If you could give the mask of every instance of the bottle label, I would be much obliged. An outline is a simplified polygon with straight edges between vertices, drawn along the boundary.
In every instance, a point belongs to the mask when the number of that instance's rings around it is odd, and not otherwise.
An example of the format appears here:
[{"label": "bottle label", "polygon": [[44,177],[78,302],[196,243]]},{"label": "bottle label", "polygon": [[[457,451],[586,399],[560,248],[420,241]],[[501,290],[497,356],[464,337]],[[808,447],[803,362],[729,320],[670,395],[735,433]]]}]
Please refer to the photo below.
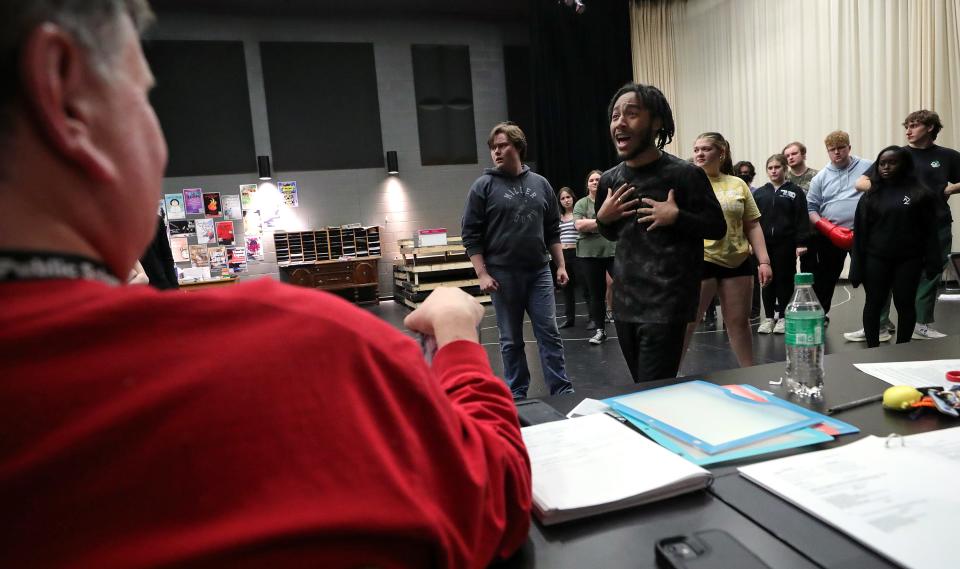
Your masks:
[{"label": "bottle label", "polygon": [[802,347],[811,347],[818,346],[823,344],[823,317],[813,318],[788,318],[786,320],[785,341],[786,345]]}]

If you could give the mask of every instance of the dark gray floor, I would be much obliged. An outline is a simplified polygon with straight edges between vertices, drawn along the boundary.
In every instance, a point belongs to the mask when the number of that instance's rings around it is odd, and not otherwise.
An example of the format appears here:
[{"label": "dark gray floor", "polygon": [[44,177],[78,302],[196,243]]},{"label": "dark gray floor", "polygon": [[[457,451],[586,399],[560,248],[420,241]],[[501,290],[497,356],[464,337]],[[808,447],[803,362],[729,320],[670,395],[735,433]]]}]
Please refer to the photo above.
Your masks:
[{"label": "dark gray floor", "polygon": [[[613,325],[607,324],[608,340],[604,345],[594,346],[587,342],[592,333],[583,328],[586,322],[586,304],[577,304],[577,326],[560,330],[564,343],[568,376],[575,385],[595,387],[628,384],[631,380],[620,350]],[[846,342],[841,334],[860,328],[864,295],[863,288],[855,289],[842,282],[835,291],[826,336],[826,353],[866,349],[865,343]],[[681,375],[694,376],[711,371],[736,368],[737,363],[724,330],[702,326],[695,335],[684,361]],[[785,361],[784,339],[783,335],[762,335],[754,333],[754,357],[756,365]],[[525,326],[526,354],[532,376],[528,397],[540,397],[548,394],[541,373],[536,344],[528,321]],[[502,371],[495,316],[491,306],[487,306],[481,329],[481,342],[487,349],[494,370],[499,376]],[[960,334],[960,301],[941,300],[937,304],[935,329],[951,335]],[[410,310],[391,301],[386,301],[369,310],[403,331],[402,319]],[[754,332],[760,321],[755,320],[753,326]],[[558,314],[562,314],[563,308],[558,306]]]}]

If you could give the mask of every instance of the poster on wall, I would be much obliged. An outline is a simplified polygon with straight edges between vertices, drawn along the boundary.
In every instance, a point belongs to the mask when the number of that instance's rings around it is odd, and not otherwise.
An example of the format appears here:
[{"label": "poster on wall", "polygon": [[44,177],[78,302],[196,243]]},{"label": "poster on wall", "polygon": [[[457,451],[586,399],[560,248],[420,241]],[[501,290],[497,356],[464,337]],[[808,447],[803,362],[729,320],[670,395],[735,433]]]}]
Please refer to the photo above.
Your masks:
[{"label": "poster on wall", "polygon": [[205,244],[216,243],[215,222],[213,219],[197,219],[194,220],[198,242],[200,244]]},{"label": "poster on wall", "polygon": [[257,210],[245,210],[243,213],[243,222],[244,234],[250,236],[258,236],[262,234],[263,230],[260,212]]},{"label": "poster on wall", "polygon": [[234,231],[234,226],[232,221],[220,221],[216,223],[216,234],[218,243],[222,245],[233,245],[235,240]]},{"label": "poster on wall", "polygon": [[190,261],[190,257],[187,237],[182,237],[179,236],[170,238],[171,252],[175,263]]},{"label": "poster on wall", "polygon": [[203,213],[203,203],[201,194],[202,190],[199,188],[190,188],[186,189],[183,189],[184,206],[187,214],[199,214]]},{"label": "poster on wall", "polygon": [[164,200],[167,218],[169,220],[180,220],[185,219],[185,211],[183,205],[184,196],[180,193],[174,193],[172,194],[165,194]]},{"label": "poster on wall", "polygon": [[169,231],[171,235],[188,235],[195,232],[195,220],[172,220],[168,222]]},{"label": "poster on wall", "polygon": [[203,193],[203,213],[208,217],[220,217],[222,212],[222,206],[219,192],[214,192],[210,193]]},{"label": "poster on wall", "polygon": [[189,245],[189,254],[192,267],[209,267],[209,256],[206,245]]},{"label": "poster on wall", "polygon": [[240,192],[241,204],[242,210],[247,210],[256,209],[255,196],[258,188],[257,184],[244,184],[239,186]]},{"label": "poster on wall", "polygon": [[262,244],[262,237],[259,235],[245,236],[246,250],[248,259],[260,261],[264,261],[264,256]]},{"label": "poster on wall", "polygon": [[227,258],[226,247],[221,245],[222,246],[213,246],[207,248],[210,267],[212,269],[227,268]]},{"label": "poster on wall", "polygon": [[247,265],[246,250],[241,247],[227,247],[227,260],[229,269],[232,274],[235,274],[247,270]]},{"label": "poster on wall", "polygon": [[283,200],[283,204],[289,207],[298,207],[298,190],[296,181],[278,182],[278,189],[279,189]]},{"label": "poster on wall", "polygon": [[221,196],[223,208],[223,216],[232,219],[242,219],[242,213],[240,196],[238,195],[225,194]]}]

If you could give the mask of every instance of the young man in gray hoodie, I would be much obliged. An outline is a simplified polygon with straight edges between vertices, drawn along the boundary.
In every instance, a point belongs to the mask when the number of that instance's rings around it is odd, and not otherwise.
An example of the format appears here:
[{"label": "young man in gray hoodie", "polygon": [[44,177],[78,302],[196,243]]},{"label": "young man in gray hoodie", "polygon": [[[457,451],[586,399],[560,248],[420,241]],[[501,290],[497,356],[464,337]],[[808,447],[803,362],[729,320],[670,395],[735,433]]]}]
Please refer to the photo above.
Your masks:
[{"label": "young man in gray hoodie", "polygon": [[505,379],[515,399],[526,398],[530,375],[524,352],[523,327],[524,312],[529,314],[538,346],[544,378],[551,395],[573,392],[573,387],[566,375],[563,347],[556,321],[553,278],[548,264],[551,256],[557,267],[557,281],[562,287],[568,280],[559,235],[559,209],[557,197],[548,181],[523,164],[526,147],[525,135],[519,127],[511,123],[500,123],[492,129],[488,141],[494,168],[487,168],[470,188],[462,221],[462,242],[479,278],[481,291],[490,293],[496,314]]},{"label": "young man in gray hoodie", "polygon": [[853,241],[853,223],[857,205],[861,196],[855,187],[856,180],[869,169],[873,162],[850,154],[851,148],[849,136],[846,132],[837,130],[826,136],[825,145],[831,162],[813,177],[807,197],[808,216],[816,231],[812,239],[817,257],[813,272],[814,276],[813,288],[825,312],[829,313],[834,291]]}]

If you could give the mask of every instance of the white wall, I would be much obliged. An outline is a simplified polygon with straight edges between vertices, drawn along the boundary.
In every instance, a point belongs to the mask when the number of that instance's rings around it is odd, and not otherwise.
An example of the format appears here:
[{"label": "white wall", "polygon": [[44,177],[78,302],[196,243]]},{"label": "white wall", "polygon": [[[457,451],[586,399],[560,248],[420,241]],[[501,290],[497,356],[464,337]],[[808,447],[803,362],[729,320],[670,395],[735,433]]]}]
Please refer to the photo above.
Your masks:
[{"label": "white wall", "polygon": [[[460,219],[468,187],[490,161],[485,140],[491,126],[507,117],[502,45],[526,42],[526,26],[519,25],[445,20],[426,21],[394,20],[274,20],[162,14],[149,39],[186,40],[243,40],[245,48],[256,155],[271,155],[269,130],[258,47],[259,41],[367,42],[374,45],[383,148],[398,151],[400,177],[389,182],[384,168],[325,171],[274,172],[275,180],[297,180],[301,207],[288,210],[287,229],[294,230],[356,222],[383,226],[383,258],[380,263],[381,296],[392,291],[392,263],[398,254],[397,239],[408,238],[416,228],[447,227],[452,235],[459,235]],[[410,44],[467,44],[470,50],[478,165],[421,166]],[[164,179],[164,191],[173,192],[190,187],[202,187],[207,191],[238,193],[237,185],[256,182],[255,172],[245,175],[181,177]],[[266,262],[250,265],[249,276],[263,275],[278,276],[272,239],[266,238]],[[336,132],[318,132],[315,136],[336,136]]]}]

